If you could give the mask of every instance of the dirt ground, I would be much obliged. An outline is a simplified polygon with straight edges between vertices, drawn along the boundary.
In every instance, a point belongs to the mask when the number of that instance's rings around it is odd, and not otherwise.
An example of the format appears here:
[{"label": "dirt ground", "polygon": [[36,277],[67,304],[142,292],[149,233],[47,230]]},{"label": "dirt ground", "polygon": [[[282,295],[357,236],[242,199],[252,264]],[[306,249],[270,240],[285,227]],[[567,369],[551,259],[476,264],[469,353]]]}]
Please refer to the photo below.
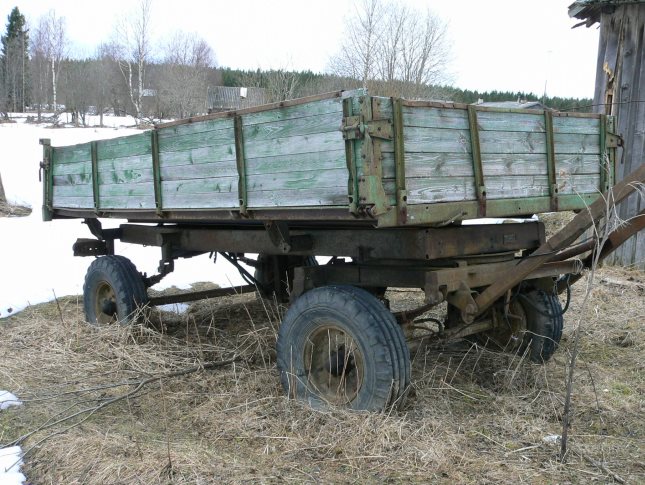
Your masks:
[{"label": "dirt ground", "polygon": [[[32,307],[0,323],[0,387],[18,395],[26,404],[0,412],[0,442],[3,446],[31,432],[22,445],[26,455],[23,470],[31,484],[305,483],[583,483],[645,483],[644,445],[644,371],[645,274],[610,268],[599,269],[586,309],[581,308],[585,287],[584,278],[574,288],[560,349],[545,366],[531,364],[517,356],[493,353],[462,340],[445,347],[428,346],[417,340],[411,343],[413,362],[412,389],[404,409],[383,414],[355,413],[340,410],[314,411],[283,396],[275,363],[274,345],[282,308],[256,299],[253,294],[209,300],[193,304],[183,317],[153,310],[146,324],[129,327],[94,328],[83,322],[81,297],[67,297],[55,302]],[[558,458],[567,365],[574,329],[581,326],[580,352],[575,378],[569,451],[563,463]],[[400,290],[387,293],[394,311],[422,298],[421,293]]]}]

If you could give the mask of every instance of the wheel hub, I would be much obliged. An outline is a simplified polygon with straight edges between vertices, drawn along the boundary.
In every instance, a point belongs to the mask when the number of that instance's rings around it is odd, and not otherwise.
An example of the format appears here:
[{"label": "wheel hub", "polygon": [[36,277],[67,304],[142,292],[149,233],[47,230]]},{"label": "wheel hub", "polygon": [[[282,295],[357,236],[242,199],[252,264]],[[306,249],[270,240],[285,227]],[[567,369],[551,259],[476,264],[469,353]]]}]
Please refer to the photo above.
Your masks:
[{"label": "wheel hub", "polygon": [[101,324],[111,323],[118,320],[118,310],[116,300],[116,295],[111,285],[106,282],[101,282],[96,288],[96,298],[95,313],[97,318],[97,322]]},{"label": "wheel hub", "polygon": [[355,399],[362,385],[364,376],[363,357],[362,353],[353,337],[348,333],[333,325],[325,325],[314,331],[309,337],[304,350],[305,369],[309,385],[315,389],[316,393],[330,403],[336,405],[345,405]]}]

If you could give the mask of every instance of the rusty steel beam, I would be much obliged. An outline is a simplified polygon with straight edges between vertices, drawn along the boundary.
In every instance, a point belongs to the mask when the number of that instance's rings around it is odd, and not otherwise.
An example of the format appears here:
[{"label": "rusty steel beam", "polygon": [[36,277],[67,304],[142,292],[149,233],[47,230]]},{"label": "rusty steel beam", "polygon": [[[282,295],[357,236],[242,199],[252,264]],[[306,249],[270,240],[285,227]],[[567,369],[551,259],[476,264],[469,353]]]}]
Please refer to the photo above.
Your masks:
[{"label": "rusty steel beam", "polygon": [[152,297],[149,297],[148,302],[151,306],[156,306],[177,303],[182,303],[210,298],[248,293],[256,290],[255,285],[246,285],[244,286],[225,288],[221,288],[190,292],[183,292],[175,294]]},{"label": "rusty steel beam", "polygon": [[[632,236],[640,231],[645,230],[645,209],[643,209],[627,223],[621,226],[609,234],[598,256],[598,263],[605,259],[609,255],[624,243]],[[558,293],[563,292],[567,286],[576,282],[582,277],[581,273],[570,277],[568,282],[562,281],[558,283]],[[581,261],[584,268],[591,268],[594,262],[594,252]]]},{"label": "rusty steel beam", "polygon": [[580,212],[566,226],[538,248],[530,257],[526,258],[509,270],[499,274],[498,279],[479,295],[475,300],[478,308],[475,316],[480,315],[486,310],[509,289],[514,287],[523,280],[532,272],[544,264],[556,258],[557,253],[572,243],[590,227],[604,216],[607,210],[607,197],[611,204],[617,204],[639,188],[637,184],[645,182],[645,163],[617,184],[607,193],[590,205],[587,209]]}]

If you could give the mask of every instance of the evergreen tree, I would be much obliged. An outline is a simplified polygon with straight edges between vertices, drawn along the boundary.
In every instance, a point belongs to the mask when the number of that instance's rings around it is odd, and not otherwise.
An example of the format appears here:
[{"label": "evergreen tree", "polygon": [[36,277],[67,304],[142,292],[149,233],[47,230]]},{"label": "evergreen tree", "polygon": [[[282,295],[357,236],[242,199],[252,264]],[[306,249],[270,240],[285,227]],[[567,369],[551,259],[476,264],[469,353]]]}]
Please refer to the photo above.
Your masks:
[{"label": "evergreen tree", "polygon": [[28,58],[29,41],[28,32],[24,15],[20,13],[18,7],[14,7],[9,16],[5,35],[1,36],[2,49],[0,55],[0,74],[3,87],[2,91],[3,97],[2,102],[4,111],[24,112],[28,102],[29,81],[28,76],[29,56]]}]

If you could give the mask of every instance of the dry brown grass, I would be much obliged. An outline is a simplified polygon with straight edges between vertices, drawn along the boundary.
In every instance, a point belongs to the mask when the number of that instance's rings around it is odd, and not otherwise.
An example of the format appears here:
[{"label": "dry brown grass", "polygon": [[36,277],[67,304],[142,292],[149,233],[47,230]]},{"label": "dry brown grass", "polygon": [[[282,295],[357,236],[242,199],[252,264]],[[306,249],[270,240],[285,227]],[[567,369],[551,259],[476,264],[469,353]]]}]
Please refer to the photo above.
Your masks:
[{"label": "dry brown grass", "polygon": [[[604,268],[598,274],[605,282],[594,289],[584,314],[583,333],[573,401],[574,420],[570,436],[571,455],[565,465],[558,461],[559,445],[543,441],[548,435],[559,435],[570,332],[565,331],[561,349],[547,366],[530,365],[518,357],[491,353],[462,341],[443,348],[420,346],[413,349],[413,391],[404,409],[390,414],[352,413],[340,410],[314,411],[283,396],[275,366],[274,345],[281,309],[246,295],[198,302],[183,316],[153,311],[146,326],[93,328],[82,322],[82,304],[75,296],[52,303],[31,307],[0,324],[0,386],[23,398],[26,405],[0,413],[0,443],[7,443],[53,417],[65,415],[125,391],[124,387],[63,394],[84,388],[93,388],[237,356],[242,360],[231,365],[150,384],[140,396],[111,405],[78,426],[44,441],[26,456],[24,471],[32,483],[91,484],[341,482],[373,483],[428,482],[459,483],[611,483],[611,477],[582,457],[583,453],[633,484],[645,480],[643,457],[643,322],[645,318],[645,278],[642,273]],[[419,296],[405,292],[389,292],[394,310]],[[576,320],[584,288],[582,280],[575,289],[569,321]],[[25,450],[63,425],[35,434],[22,445]]]}]

